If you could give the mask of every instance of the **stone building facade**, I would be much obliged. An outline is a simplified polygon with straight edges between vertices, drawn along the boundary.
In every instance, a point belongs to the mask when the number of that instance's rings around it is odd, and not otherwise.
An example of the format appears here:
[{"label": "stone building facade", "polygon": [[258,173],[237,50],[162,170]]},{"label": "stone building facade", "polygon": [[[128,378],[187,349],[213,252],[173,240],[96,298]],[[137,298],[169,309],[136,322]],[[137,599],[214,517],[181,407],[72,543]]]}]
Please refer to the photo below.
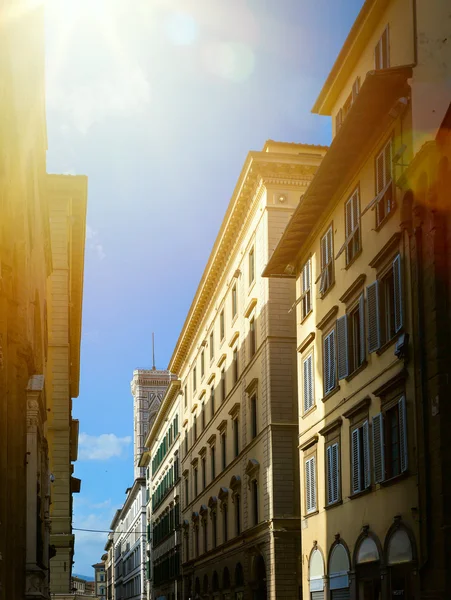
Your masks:
[{"label": "stone building facade", "polygon": [[366,1],[313,108],[316,113],[332,116],[334,139],[307,191],[294,214],[263,274],[271,278],[292,277],[297,283],[296,295],[299,397],[299,457],[301,481],[303,600],[341,599],[442,598],[449,597],[449,543],[445,504],[450,493],[443,477],[450,455],[443,441],[450,414],[441,401],[449,391],[449,313],[450,267],[449,138],[444,125],[437,134],[449,103],[450,50],[438,41],[450,12],[449,3],[438,1],[429,6],[397,0]]},{"label": "stone building facade", "polygon": [[290,308],[295,299],[294,282],[263,280],[261,273],[289,219],[317,169],[325,152],[324,147],[268,141],[261,152],[250,152],[241,173],[214,246],[168,367],[180,380],[180,435],[183,586],[183,598],[218,597],[220,590],[225,598],[291,598],[298,595],[300,581],[299,546],[300,533],[297,455],[297,407],[295,321]]}]

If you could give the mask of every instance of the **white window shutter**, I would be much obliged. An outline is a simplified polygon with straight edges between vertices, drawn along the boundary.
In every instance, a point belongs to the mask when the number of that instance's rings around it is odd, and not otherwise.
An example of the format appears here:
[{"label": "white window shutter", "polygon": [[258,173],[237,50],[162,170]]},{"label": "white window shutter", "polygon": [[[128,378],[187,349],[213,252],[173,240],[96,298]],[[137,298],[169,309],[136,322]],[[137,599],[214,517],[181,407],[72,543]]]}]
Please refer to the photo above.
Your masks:
[{"label": "white window shutter", "polygon": [[385,480],[385,467],[384,444],[384,422],[382,413],[377,414],[379,415],[374,416],[372,421],[373,435],[373,451],[374,469],[375,483],[379,483]]},{"label": "white window shutter", "polygon": [[306,508],[306,512],[309,513],[311,509],[311,489],[310,466],[310,460],[306,460],[308,461],[305,461],[305,488]]},{"label": "white window shutter", "polygon": [[330,504],[334,502],[333,495],[333,472],[332,461],[333,463],[332,456],[332,445],[327,448],[327,503]]},{"label": "white window shutter", "polygon": [[360,459],[361,461],[360,452],[359,431],[358,427],[352,431],[352,492],[355,493],[361,491],[360,472]]},{"label": "white window shutter", "polygon": [[310,513],[316,510],[316,476],[315,461],[315,457],[313,456],[305,462],[305,474],[306,496],[306,512]]},{"label": "white window shutter", "polygon": [[311,355],[305,359],[303,363],[304,369],[303,368],[304,386],[304,412],[307,412],[313,405],[313,366],[312,355]]},{"label": "white window shutter", "polygon": [[349,372],[348,347],[348,319],[347,315],[345,315],[337,320],[337,341],[338,375],[339,380],[343,379],[348,376]]},{"label": "white window shutter", "polygon": [[366,357],[365,330],[365,303],[364,294],[362,293],[359,300],[359,318],[360,336],[359,334],[360,354],[359,358],[360,360],[360,366],[364,362]]},{"label": "white window shutter", "polygon": [[398,402],[399,418],[399,429],[400,451],[400,460],[401,472],[405,472],[408,467],[408,456],[407,433],[407,426],[406,405],[406,401],[403,395]]},{"label": "white window shutter", "polygon": [[364,481],[364,489],[367,489],[371,484],[370,454],[369,433],[369,426],[368,421],[365,421],[362,426],[363,432],[363,459]]},{"label": "white window shutter", "polygon": [[394,291],[394,315],[395,331],[399,332],[403,325],[403,304],[402,281],[402,266],[401,259],[400,255],[397,255],[393,262],[393,269]]},{"label": "white window shutter", "polygon": [[311,464],[310,468],[311,472],[311,507],[312,511],[315,511],[317,507],[316,496],[316,459],[314,455],[310,460],[311,460]]},{"label": "white window shutter", "polygon": [[379,349],[380,345],[380,329],[379,306],[379,283],[377,280],[372,284],[367,287],[367,301],[368,323],[368,352],[371,353]]}]

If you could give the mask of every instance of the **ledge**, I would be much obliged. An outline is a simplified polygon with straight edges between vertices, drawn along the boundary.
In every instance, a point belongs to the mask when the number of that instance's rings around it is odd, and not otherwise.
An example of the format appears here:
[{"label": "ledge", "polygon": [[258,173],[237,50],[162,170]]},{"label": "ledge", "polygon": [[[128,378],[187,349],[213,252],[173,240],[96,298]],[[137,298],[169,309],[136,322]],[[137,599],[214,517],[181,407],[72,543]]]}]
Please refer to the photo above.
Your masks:
[{"label": "ledge", "polygon": [[251,298],[244,312],[244,317],[248,319],[252,312],[252,311],[257,304],[257,298]]},{"label": "ledge", "polygon": [[216,441],[216,435],[214,432],[207,440],[207,444],[210,446],[214,445]]},{"label": "ledge", "polygon": [[193,413],[197,410],[198,406],[198,404],[196,403],[192,406],[191,411],[191,413]]},{"label": "ledge", "polygon": [[219,358],[217,363],[217,367],[220,367],[222,364],[226,359],[226,355],[224,352]]},{"label": "ledge", "polygon": [[371,403],[371,399],[370,396],[367,396],[364,398],[345,412],[344,411],[343,416],[347,419],[349,419],[356,415],[359,412],[364,410],[368,410],[369,407]]},{"label": "ledge", "polygon": [[239,336],[239,332],[237,330],[232,336],[228,344],[230,348],[231,347],[235,344]]},{"label": "ledge", "polygon": [[216,376],[216,374],[214,373],[212,373],[207,381],[207,384],[210,385],[214,380]]},{"label": "ledge", "polygon": [[342,424],[342,418],[341,416],[336,419],[321,429],[319,432],[320,435],[324,436],[336,429],[341,428]]},{"label": "ledge", "polygon": [[253,378],[250,383],[246,386],[245,391],[246,394],[251,395],[257,389],[258,385],[258,378]]},{"label": "ledge", "polygon": [[366,279],[366,274],[363,273],[359,275],[343,294],[339,299],[344,304],[348,303],[350,299],[353,299],[353,296],[362,288],[364,283]]},{"label": "ledge", "polygon": [[319,322],[316,326],[317,328],[318,329],[323,330],[331,320],[335,317],[338,312],[338,305],[334,305]]},{"label": "ledge", "polygon": [[399,250],[399,244],[401,237],[401,233],[396,231],[388,241],[383,247],[370,262],[369,266],[376,269],[385,263],[386,263],[390,256],[395,253],[398,248]]},{"label": "ledge", "polygon": [[217,430],[220,432],[224,431],[226,429],[227,425],[227,420],[225,419],[223,420],[222,420],[220,424],[217,426]]},{"label": "ledge", "polygon": [[356,368],[353,372],[348,375],[345,379],[348,382],[352,380],[352,379],[360,373],[366,368],[368,364],[367,360],[364,360],[360,366]]},{"label": "ledge", "polygon": [[232,419],[236,417],[238,414],[240,410],[240,403],[238,402],[233,405],[233,407],[229,410],[228,414],[232,417]]},{"label": "ledge", "polygon": [[297,350],[298,352],[303,353],[308,346],[312,343],[315,338],[316,333],[314,332],[310,332],[312,333],[308,334],[298,347]]},{"label": "ledge", "polygon": [[372,392],[376,397],[381,397],[385,396],[393,390],[404,383],[407,377],[407,373],[406,369],[403,369],[397,373],[387,381],[377,388]]},{"label": "ledge", "polygon": [[299,445],[299,450],[304,451],[308,449],[314,445],[318,443],[318,438],[319,440],[318,434],[316,434],[310,438],[305,442],[304,443]]},{"label": "ledge", "polygon": [[336,385],[334,388],[325,395],[323,396],[322,401],[324,403],[330,399],[333,396],[340,390],[340,385]]}]

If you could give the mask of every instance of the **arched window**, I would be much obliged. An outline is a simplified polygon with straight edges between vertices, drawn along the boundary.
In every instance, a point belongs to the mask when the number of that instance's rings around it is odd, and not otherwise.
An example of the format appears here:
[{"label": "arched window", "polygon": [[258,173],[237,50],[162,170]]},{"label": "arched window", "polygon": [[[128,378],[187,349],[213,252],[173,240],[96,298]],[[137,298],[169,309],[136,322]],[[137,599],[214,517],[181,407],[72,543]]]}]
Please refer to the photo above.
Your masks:
[{"label": "arched window", "polygon": [[230,575],[229,570],[226,566],[223,571],[222,584],[223,591],[224,590],[226,590],[230,588],[231,587],[230,582]]},{"label": "arched window", "polygon": [[238,587],[244,586],[244,577],[243,568],[241,564],[242,563],[237,563],[236,567],[235,568],[235,586]]},{"label": "arched window", "polygon": [[309,567],[309,587],[312,600],[324,600],[324,576],[325,572],[324,565],[324,561],[321,553],[316,547],[310,556]]},{"label": "arched window", "polygon": [[200,581],[198,577],[197,577],[195,581],[195,591],[196,595],[200,595],[201,588],[200,587]]},{"label": "arched window", "polygon": [[347,600],[349,597],[349,578],[348,574],[350,569],[350,564],[347,550],[342,543],[336,543],[332,548],[329,561],[329,585],[331,592],[331,600],[338,598],[341,600]]},{"label": "arched window", "polygon": [[358,550],[356,560],[356,564],[363,564],[373,562],[380,560],[379,552],[376,544],[374,540],[370,537],[365,537],[361,542]]},{"label": "arched window", "polygon": [[204,594],[208,594],[208,576],[206,575],[204,575],[203,584],[203,592]]},{"label": "arched window", "polygon": [[399,529],[393,533],[388,543],[387,558],[388,565],[392,565],[411,562],[413,558],[412,546],[407,532],[403,529]]},{"label": "arched window", "polygon": [[215,571],[214,571],[212,579],[212,590],[213,592],[217,592],[219,589],[219,580],[218,573]]}]

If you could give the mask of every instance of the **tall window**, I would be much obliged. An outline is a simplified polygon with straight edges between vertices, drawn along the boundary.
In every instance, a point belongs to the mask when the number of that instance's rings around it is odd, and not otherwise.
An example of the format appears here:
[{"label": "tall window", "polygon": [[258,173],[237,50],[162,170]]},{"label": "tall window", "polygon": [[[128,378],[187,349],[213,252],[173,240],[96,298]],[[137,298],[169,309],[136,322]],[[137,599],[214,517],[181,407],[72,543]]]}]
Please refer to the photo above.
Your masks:
[{"label": "tall window", "polygon": [[214,444],[211,448],[211,480],[213,481],[215,478],[215,465],[216,461],[215,452],[215,446]]},{"label": "tall window", "polygon": [[249,322],[249,339],[250,357],[254,357],[256,350],[256,338],[255,325],[255,321],[253,317]]},{"label": "tall window", "polygon": [[225,370],[224,367],[221,371],[220,385],[221,387],[221,401],[224,402],[226,397],[226,383]]},{"label": "tall window", "polygon": [[220,337],[221,341],[224,339],[225,335],[225,320],[224,309],[222,309],[220,313]]},{"label": "tall window", "polygon": [[195,467],[193,472],[194,486],[194,496],[197,497],[198,495],[198,469],[199,468]]},{"label": "tall window", "polygon": [[346,264],[349,264],[358,253],[361,248],[360,223],[360,214],[359,189],[357,188],[353,193],[346,203],[345,208],[345,219],[346,251]]},{"label": "tall window", "polygon": [[336,358],[335,335],[335,327],[328,334],[323,337],[323,375],[324,395],[326,395],[336,387]]},{"label": "tall window", "polygon": [[371,484],[369,437],[369,431],[368,420],[366,420],[352,430],[351,435],[351,461],[352,493],[358,493],[368,488]]},{"label": "tall window", "polygon": [[221,454],[222,470],[226,469],[227,463],[227,455],[226,438],[226,434],[224,431],[221,436]]},{"label": "tall window", "polygon": [[303,379],[303,403],[304,413],[308,412],[314,405],[314,379],[313,358],[313,354],[311,354],[305,358],[302,363],[303,367],[302,369]]},{"label": "tall window", "polygon": [[376,70],[389,68],[390,64],[389,32],[388,24],[384,31],[375,48],[375,68]]},{"label": "tall window", "polygon": [[196,414],[194,414],[193,419],[193,431],[194,441],[198,440],[197,439],[197,418]]},{"label": "tall window", "polygon": [[249,285],[252,284],[255,278],[255,258],[254,247],[252,247],[249,253]]},{"label": "tall window", "polygon": [[327,504],[330,505],[336,503],[340,497],[340,468],[339,445],[338,441],[327,446],[326,453],[326,476],[327,498]]},{"label": "tall window", "polygon": [[232,318],[234,318],[236,316],[237,312],[237,289],[236,284],[235,284],[232,289],[232,301],[231,299],[232,305]]},{"label": "tall window", "polygon": [[239,494],[237,494],[234,501],[235,507],[235,525],[236,535],[240,535],[241,533],[241,503],[240,501],[241,499]]},{"label": "tall window", "polygon": [[238,380],[238,351],[236,347],[235,347],[233,351],[233,369],[234,383],[235,385]]},{"label": "tall window", "polygon": [[375,164],[375,173],[376,195],[377,200],[376,207],[376,225],[379,226],[394,208],[394,198],[392,176],[392,140],[390,139],[384,146],[376,157]]},{"label": "tall window", "polygon": [[206,459],[204,455],[201,460],[202,476],[202,484],[204,490],[206,487]]},{"label": "tall window", "polygon": [[205,410],[205,404],[206,403],[202,402],[201,409],[201,414],[202,430],[205,430],[206,425]]},{"label": "tall window", "polygon": [[375,479],[376,483],[395,477],[406,471],[408,466],[407,426],[406,403],[405,397],[403,395],[395,404],[392,403],[385,411],[373,417],[373,451]]},{"label": "tall window", "polygon": [[259,521],[259,517],[258,502],[259,501],[258,494],[258,483],[256,479],[255,478],[252,482],[252,503],[253,525],[257,525]]},{"label": "tall window", "polygon": [[255,394],[250,398],[250,414],[251,420],[250,418],[251,426],[251,439],[254,439],[257,435],[257,398]]},{"label": "tall window", "polygon": [[187,506],[189,502],[189,481],[187,476],[185,479],[185,506]]},{"label": "tall window", "polygon": [[316,454],[305,460],[305,499],[306,513],[309,514],[317,510],[316,489]]},{"label": "tall window", "polygon": [[302,269],[301,278],[301,319],[303,320],[309,314],[312,309],[311,292],[311,259],[309,258],[304,265]]},{"label": "tall window", "polygon": [[199,528],[198,524],[194,527],[195,543],[195,547],[196,557],[200,556],[199,555]]},{"label": "tall window", "polygon": [[196,365],[193,369],[193,393],[195,393],[197,388],[197,370]]},{"label": "tall window", "polygon": [[207,519],[205,518],[203,522],[203,526],[204,546],[204,552],[205,554],[208,550],[208,534]]},{"label": "tall window", "polygon": [[336,330],[337,334],[337,351],[338,359],[337,361],[338,379],[343,379],[360,367],[364,363],[366,350],[365,346],[364,313],[364,298],[362,294],[358,301],[350,310],[347,314],[337,320]]},{"label": "tall window", "polygon": [[213,548],[216,548],[217,544],[217,516],[216,511],[217,510],[213,511],[211,515],[212,523],[212,542]]},{"label": "tall window", "polygon": [[184,404],[185,410],[187,407],[188,399],[188,395],[187,386],[186,384],[184,387]]},{"label": "tall window", "polygon": [[215,413],[215,390],[214,385],[212,385],[210,391],[210,399],[211,413],[211,417],[212,419]]},{"label": "tall window", "polygon": [[189,432],[185,431],[185,455],[189,454],[188,453],[188,433]]},{"label": "tall window", "polygon": [[203,378],[205,374],[205,352],[206,351],[202,350],[201,355],[201,361],[200,359],[201,365],[201,378]]},{"label": "tall window", "polygon": [[210,361],[212,361],[214,357],[214,333],[213,330],[210,334],[210,339],[209,343],[210,349]]},{"label": "tall window", "polygon": [[237,457],[239,453],[239,419],[237,418],[233,420],[233,425],[234,445],[234,456]]},{"label": "tall window", "polygon": [[227,543],[228,537],[228,507],[227,503],[222,504],[223,520],[223,541]]},{"label": "tall window", "polygon": [[334,282],[334,272],[333,249],[333,232],[331,225],[321,240],[320,248],[321,252],[321,264],[320,287],[320,294],[324,295]]}]

